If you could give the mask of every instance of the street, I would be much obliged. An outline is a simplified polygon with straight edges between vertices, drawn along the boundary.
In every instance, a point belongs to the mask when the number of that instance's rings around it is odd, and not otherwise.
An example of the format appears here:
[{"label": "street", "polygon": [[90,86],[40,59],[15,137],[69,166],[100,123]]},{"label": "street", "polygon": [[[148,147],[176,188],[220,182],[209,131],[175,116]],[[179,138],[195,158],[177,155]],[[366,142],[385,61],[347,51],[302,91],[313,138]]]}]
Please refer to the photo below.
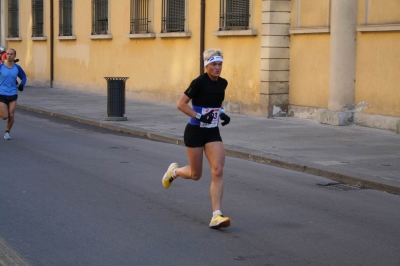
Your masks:
[{"label": "street", "polygon": [[[222,212],[232,219],[231,227],[218,230],[208,229],[212,213],[209,194],[210,174],[206,159],[201,181],[176,180],[168,190],[162,188],[161,179],[169,164],[175,161],[181,165],[188,164],[185,147],[137,138],[125,134],[17,109],[11,141],[0,139],[0,265],[232,265],[400,265],[400,197],[379,191],[331,185],[332,180],[234,158],[227,157],[224,171],[225,185]],[[4,128],[6,123],[2,121],[0,125]]]}]

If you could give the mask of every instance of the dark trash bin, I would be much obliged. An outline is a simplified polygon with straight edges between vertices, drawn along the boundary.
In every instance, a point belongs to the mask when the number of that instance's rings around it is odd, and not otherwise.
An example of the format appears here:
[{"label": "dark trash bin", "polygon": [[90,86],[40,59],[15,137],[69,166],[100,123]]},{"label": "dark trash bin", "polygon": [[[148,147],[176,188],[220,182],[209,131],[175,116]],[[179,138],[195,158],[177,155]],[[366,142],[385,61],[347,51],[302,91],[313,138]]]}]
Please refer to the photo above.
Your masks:
[{"label": "dark trash bin", "polygon": [[125,83],[128,77],[104,77],[107,81],[107,115],[106,120],[113,120],[124,121],[128,118],[124,117],[125,111]]}]

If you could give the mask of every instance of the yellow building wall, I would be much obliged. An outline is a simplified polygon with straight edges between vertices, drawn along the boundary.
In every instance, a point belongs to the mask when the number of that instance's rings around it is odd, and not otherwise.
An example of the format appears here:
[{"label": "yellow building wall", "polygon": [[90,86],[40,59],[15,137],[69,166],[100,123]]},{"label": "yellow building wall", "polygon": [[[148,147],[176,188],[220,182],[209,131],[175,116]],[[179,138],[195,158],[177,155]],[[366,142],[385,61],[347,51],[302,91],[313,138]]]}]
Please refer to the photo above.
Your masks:
[{"label": "yellow building wall", "polygon": [[[126,89],[139,91],[180,93],[188,86],[190,81],[199,74],[199,23],[200,5],[190,4],[189,29],[193,35],[189,38],[167,38],[141,39],[131,39],[127,37],[130,30],[130,0],[111,1],[110,9],[111,17],[110,32],[113,37],[109,40],[94,40],[89,38],[91,30],[91,16],[87,14],[91,7],[91,0],[80,0],[79,2],[75,1],[74,16],[76,40],[56,40],[55,51],[55,80],[63,82],[103,86],[107,85],[104,77],[112,76],[129,77],[126,83]],[[161,32],[161,1],[154,1],[154,32]],[[55,18],[58,22],[58,7]]]},{"label": "yellow building wall", "polygon": [[313,107],[323,108],[327,108],[328,104],[329,88],[329,55],[330,39],[328,34],[292,35],[290,53],[290,65],[289,96],[289,103],[293,105]]},{"label": "yellow building wall", "polygon": [[[289,104],[293,105],[322,108],[327,108],[328,104],[329,90],[330,35],[326,34],[304,33],[306,34],[291,34],[290,47],[290,67],[289,90]],[[290,29],[303,28],[327,27],[329,24],[329,1],[323,0],[292,0]]]},{"label": "yellow building wall", "polygon": [[[111,76],[130,77],[126,82],[126,90],[154,100],[169,101],[176,99],[189,86],[190,82],[200,74],[200,18],[201,8],[200,1],[187,1],[188,18],[188,30],[192,35],[187,38],[163,38],[157,37],[149,39],[131,39],[127,37],[130,30],[130,0],[124,0],[112,1],[110,5],[110,33],[113,37],[109,40],[94,40],[89,38],[91,30],[91,0],[74,0],[74,34],[77,40],[55,40],[54,81],[84,90],[90,87],[97,92],[105,92],[106,84],[104,77]],[[221,48],[224,53],[224,64],[222,76],[228,80],[229,84],[226,94],[226,101],[253,103],[259,104],[261,32],[261,0],[254,0],[253,25],[260,32],[257,36],[223,37],[214,36],[213,32],[218,30],[219,24],[219,1],[207,1],[206,8],[205,49],[214,48]],[[157,33],[161,32],[162,0],[154,0],[153,32]],[[58,36],[58,22],[59,18],[58,1],[54,0],[54,6],[55,35]]]},{"label": "yellow building wall", "polygon": [[[400,21],[400,1],[396,0],[384,0],[386,1],[378,0],[370,0],[368,10],[369,10],[368,19],[368,24],[379,24],[388,23],[386,24],[399,23]],[[363,4],[366,5],[365,1]]]},{"label": "yellow building wall", "polygon": [[[400,116],[400,104],[399,81],[398,74],[400,67],[400,31],[392,32],[358,32],[357,37],[357,48],[355,98],[355,103],[366,102],[370,107],[362,109],[362,112],[368,114],[375,114],[391,116]],[[369,0],[369,3],[365,1],[359,1],[358,16],[358,25],[379,24],[400,24],[400,1],[396,0],[387,0],[383,1],[377,0]]]},{"label": "yellow building wall", "polygon": [[[308,27],[325,26],[329,26],[329,0],[296,0],[292,2],[297,5],[296,7],[296,12],[293,12],[297,19],[299,23],[298,27]],[[297,13],[298,10],[300,14]]]},{"label": "yellow building wall", "polygon": [[219,24],[219,9],[219,1],[208,0],[206,4],[205,33],[205,49],[214,48],[221,48],[224,53],[223,71],[221,76],[228,80],[229,84],[225,96],[226,100],[235,102],[252,103],[258,104],[260,100],[260,89],[261,59],[260,55],[261,51],[261,11],[260,13],[262,1],[254,0],[254,15],[253,20],[254,28],[258,30],[258,36],[246,36],[222,37],[214,36],[212,33],[218,30]]}]

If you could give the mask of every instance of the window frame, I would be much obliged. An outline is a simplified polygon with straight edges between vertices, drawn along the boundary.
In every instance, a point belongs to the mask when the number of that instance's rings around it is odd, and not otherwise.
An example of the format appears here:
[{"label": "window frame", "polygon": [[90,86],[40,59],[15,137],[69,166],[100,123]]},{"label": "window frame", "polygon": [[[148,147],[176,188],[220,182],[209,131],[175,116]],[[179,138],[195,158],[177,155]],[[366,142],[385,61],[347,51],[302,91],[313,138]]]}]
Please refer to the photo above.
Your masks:
[{"label": "window frame", "polygon": [[[250,17],[250,0],[221,0],[220,3],[220,13],[219,26],[219,30],[245,30],[249,29]],[[244,7],[243,10],[237,10],[233,7],[242,6],[245,4],[248,6],[247,11]],[[247,12],[244,15],[243,12]]]},{"label": "window frame", "polygon": [[[62,40],[75,40],[76,38],[75,34],[74,19],[74,13],[75,1],[73,0],[59,0],[59,26],[58,24],[59,33],[57,37],[57,39]],[[66,8],[68,4],[70,4],[69,21],[70,33],[71,31],[70,35],[63,35],[65,34],[63,30],[65,28],[64,24],[66,24],[69,23],[64,21],[69,19],[67,18],[66,20],[65,15],[66,12],[63,10]]]},{"label": "window frame", "polygon": [[[227,1],[236,1],[234,0],[220,0],[219,21],[219,26],[218,30],[213,32],[214,37],[215,36],[223,37],[238,36],[255,36],[259,33],[258,32],[254,27],[254,0],[249,0],[248,24],[247,28],[242,29],[238,28],[231,28],[233,29],[225,28],[221,27],[221,23],[221,19],[223,19],[223,15],[226,15],[226,10],[220,10],[223,6],[227,7]],[[227,20],[222,20],[222,21],[226,21]],[[235,0],[238,1],[240,0]]]},{"label": "window frame", "polygon": [[[6,40],[9,41],[18,41],[22,40],[19,34],[20,19],[19,12],[19,0],[15,2],[9,1],[7,4],[7,35]],[[10,12],[13,6],[13,2],[15,4],[14,8],[16,9],[14,14],[11,16]],[[14,17],[17,16],[16,18]],[[17,34],[14,33],[16,32]]]},{"label": "window frame", "polygon": [[[155,38],[154,27],[154,0],[130,0],[130,31],[127,37],[132,39],[149,38]],[[147,32],[133,32],[132,29],[132,21],[135,19],[133,9],[136,1],[147,1]]]},{"label": "window frame", "polygon": [[168,7],[169,1],[174,1],[172,0],[162,0],[161,24],[161,32],[156,34],[157,37],[164,38],[187,38],[191,36],[191,32],[188,29],[188,23],[189,19],[188,17],[189,1],[187,0],[182,0],[184,3],[184,13],[183,11],[184,17],[183,30],[181,31],[167,31],[164,29],[164,25],[165,21],[167,18],[166,13],[168,12],[166,7]]},{"label": "window frame", "polygon": [[44,4],[45,4],[44,0],[31,0],[31,5],[32,25],[32,32],[31,39],[34,40],[42,40],[45,36],[45,18],[44,11],[45,13]]},{"label": "window frame", "polygon": [[[112,39],[112,34],[110,33],[111,27],[111,21],[110,17],[111,17],[110,9],[111,1],[109,0],[91,0],[91,33],[89,37],[91,39]],[[105,19],[107,20],[106,25],[107,29],[103,32],[96,33],[96,21],[100,21],[96,17],[96,9],[101,9],[101,7],[97,7],[97,3],[98,4],[104,1],[105,2],[107,2],[105,4],[107,8],[106,12],[103,12],[107,15]]]}]

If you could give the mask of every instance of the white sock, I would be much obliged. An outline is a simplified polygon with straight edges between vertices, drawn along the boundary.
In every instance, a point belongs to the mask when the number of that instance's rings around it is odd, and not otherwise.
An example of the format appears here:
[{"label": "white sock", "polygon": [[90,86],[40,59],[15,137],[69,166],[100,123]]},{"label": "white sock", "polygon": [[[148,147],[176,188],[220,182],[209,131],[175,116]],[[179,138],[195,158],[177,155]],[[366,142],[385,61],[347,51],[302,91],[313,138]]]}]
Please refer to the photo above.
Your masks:
[{"label": "white sock", "polygon": [[219,210],[217,210],[213,212],[213,217],[216,215],[221,214],[221,211]]},{"label": "white sock", "polygon": [[177,177],[176,172],[177,169],[174,169],[172,174],[173,174],[174,179]]}]

